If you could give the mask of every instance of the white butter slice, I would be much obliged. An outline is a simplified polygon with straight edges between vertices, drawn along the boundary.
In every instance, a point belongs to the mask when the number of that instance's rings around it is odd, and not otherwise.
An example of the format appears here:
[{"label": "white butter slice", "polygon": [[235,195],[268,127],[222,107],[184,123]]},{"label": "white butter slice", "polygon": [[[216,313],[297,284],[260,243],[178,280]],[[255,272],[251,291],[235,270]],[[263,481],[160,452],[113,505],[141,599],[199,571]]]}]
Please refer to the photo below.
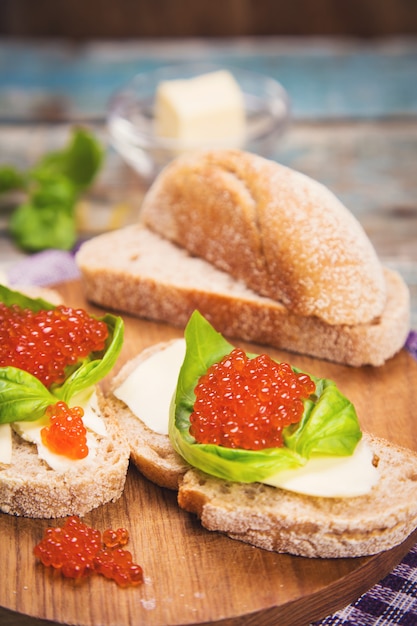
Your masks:
[{"label": "white butter slice", "polygon": [[63,473],[73,469],[78,469],[81,467],[86,467],[92,463],[96,455],[97,442],[94,436],[91,432],[87,432],[86,439],[87,437],[88,455],[82,459],[71,459],[63,455],[57,454],[48,449],[41,441],[37,442],[38,456],[43,460],[54,470],[59,473]]},{"label": "white butter slice", "polygon": [[21,421],[13,422],[12,427],[15,432],[23,439],[28,442],[37,444],[41,442],[41,429],[49,424],[49,420],[47,417],[44,416],[39,419],[34,421]]},{"label": "white butter slice", "polygon": [[133,414],[140,418],[147,426],[155,432],[168,435],[169,411],[170,404],[177,385],[178,375],[185,356],[186,345],[184,339],[178,339],[171,343],[163,349],[157,351],[137,366],[118,388],[114,391],[114,395],[121,400],[129,407]]},{"label": "white butter slice", "polygon": [[6,423],[7,424],[0,424],[0,463],[10,464],[12,459],[12,432],[10,424]]},{"label": "white butter slice", "polygon": [[343,457],[322,457],[310,459],[303,467],[279,472],[276,475],[262,481],[266,484],[278,487],[305,495],[324,497],[354,497],[367,494],[377,482],[379,477],[378,469],[373,465],[373,452],[366,442],[360,441],[351,456]]},{"label": "white butter slice", "polygon": [[228,70],[219,70],[188,79],[182,79],[163,81],[158,85],[156,97],[155,112],[155,131],[158,136],[179,140],[185,146],[189,144],[224,141],[231,139],[236,139],[236,147],[240,144],[244,136],[246,123],[243,93],[233,75]]},{"label": "white butter slice", "polygon": [[106,436],[106,428],[105,423],[99,412],[97,397],[95,392],[90,395],[88,399],[81,403],[71,403],[82,407],[84,411],[83,421],[84,425],[87,429],[87,436],[88,455],[83,459],[75,460],[52,452],[42,443],[41,434],[42,428],[48,425],[49,420],[46,416],[34,421],[24,421],[14,422],[12,426],[16,433],[23,439],[38,446],[37,447],[39,457],[43,460],[53,469],[58,472],[64,472],[70,469],[90,464],[94,459],[96,453],[97,443],[94,433],[102,436]]},{"label": "white butter slice", "polygon": [[107,432],[105,423],[101,415],[98,403],[98,400],[96,392],[93,392],[88,401],[88,402],[81,405],[84,411],[83,420],[84,426],[88,429],[102,436],[106,436]]}]

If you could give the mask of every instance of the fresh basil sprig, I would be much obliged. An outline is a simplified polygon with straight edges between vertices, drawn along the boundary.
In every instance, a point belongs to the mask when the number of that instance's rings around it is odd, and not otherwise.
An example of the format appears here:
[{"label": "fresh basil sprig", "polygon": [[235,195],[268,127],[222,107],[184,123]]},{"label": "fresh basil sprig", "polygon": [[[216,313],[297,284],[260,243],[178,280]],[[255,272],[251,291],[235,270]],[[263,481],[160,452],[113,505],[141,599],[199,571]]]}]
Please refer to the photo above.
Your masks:
[{"label": "fresh basil sprig", "polygon": [[171,405],[170,412],[169,435],[174,448],[192,465],[206,472],[227,480],[243,482],[252,482],[261,481],[281,470],[303,466],[312,456],[344,456],[352,454],[362,435],[354,406],[338,389],[333,381],[312,377],[316,385],[316,394],[304,402],[304,413],[300,422],[284,429],[283,434],[285,446],[255,451],[239,449],[232,449],[212,444],[198,444],[189,432],[191,415],[195,399],[194,389],[199,379],[211,365],[230,353],[234,346],[225,340],[197,310],[191,317],[185,330],[186,354],[180,372],[176,392]]},{"label": "fresh basil sprig", "polygon": [[23,172],[10,165],[0,166],[0,192],[16,191],[23,192],[25,200],[14,209],[10,218],[9,229],[16,244],[26,251],[34,252],[50,248],[70,250],[76,242],[76,231],[75,208],[78,198],[92,183],[102,164],[104,151],[102,147],[95,137],[87,130],[82,128],[74,128],[68,145],[61,150],[47,154],[32,168]]},{"label": "fresh basil sprig", "polygon": [[[72,397],[96,384],[108,374],[116,362],[123,344],[124,328],[122,318],[109,314],[98,318],[106,323],[109,333],[105,348],[101,351],[92,353],[88,357],[69,369],[68,376],[61,385],[52,385],[49,390],[34,376],[27,372],[11,366],[0,367],[0,423],[8,423],[16,421],[34,421],[42,416],[47,406],[61,400],[68,403]],[[0,285],[0,301],[9,306],[16,304],[36,312],[42,309],[54,309],[54,305],[40,299],[33,299]]]}]

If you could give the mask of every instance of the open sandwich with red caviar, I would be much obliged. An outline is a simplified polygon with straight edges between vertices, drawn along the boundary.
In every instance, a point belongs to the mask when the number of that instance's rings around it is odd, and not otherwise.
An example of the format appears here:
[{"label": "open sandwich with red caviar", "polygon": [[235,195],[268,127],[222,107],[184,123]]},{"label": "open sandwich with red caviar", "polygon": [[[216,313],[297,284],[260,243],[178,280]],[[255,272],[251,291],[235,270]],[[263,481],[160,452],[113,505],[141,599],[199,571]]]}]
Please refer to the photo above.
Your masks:
[{"label": "open sandwich with red caviar", "polygon": [[184,338],[151,347],[126,364],[115,378],[108,401],[123,427],[128,430],[132,460],[145,476],[159,485],[177,490],[179,506],[198,516],[203,526],[264,549],[310,557],[353,557],[378,553],[401,543],[417,526],[417,454],[361,431],[355,408],[331,380],[319,378],[300,371],[286,363],[278,363],[266,355],[246,354],[232,345],[195,310],[188,323]]},{"label": "open sandwich with red caviar", "polygon": [[123,323],[120,317],[107,314],[100,318],[92,316],[82,309],[53,304],[41,298],[32,298],[0,285],[0,510],[9,514],[38,518],[52,518],[71,515],[82,515],[103,504],[118,499],[123,491],[129,459],[129,448],[116,421],[109,411],[97,385],[113,368],[123,343]]}]

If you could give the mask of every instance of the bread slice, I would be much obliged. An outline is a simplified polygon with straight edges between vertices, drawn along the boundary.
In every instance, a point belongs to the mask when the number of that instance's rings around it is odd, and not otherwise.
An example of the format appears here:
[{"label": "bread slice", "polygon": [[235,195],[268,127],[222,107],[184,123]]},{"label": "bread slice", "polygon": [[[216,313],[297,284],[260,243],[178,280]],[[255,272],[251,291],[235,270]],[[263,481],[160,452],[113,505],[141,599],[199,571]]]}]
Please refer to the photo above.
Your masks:
[{"label": "bread slice", "polygon": [[[206,529],[223,533],[230,537],[270,551],[283,552],[301,556],[330,558],[364,556],[387,550],[402,542],[417,526],[417,454],[366,433],[362,437],[371,446],[380,474],[380,480],[367,495],[350,498],[329,498],[305,496],[258,483],[241,483],[221,480],[192,467],[181,458],[172,447],[168,435],[155,433],[119,399],[110,390],[107,400],[110,412],[116,415],[122,428],[128,432],[132,461],[146,477],[160,486],[178,490],[178,502],[180,507],[197,516]],[[134,368],[167,343],[152,346],[127,363],[113,381],[112,390],[118,387]]]},{"label": "bread slice", "polygon": [[62,473],[51,469],[47,463],[39,458],[35,444],[26,441],[14,433],[13,437],[12,464],[0,464],[0,510],[5,513],[32,518],[56,518],[71,515],[83,515],[101,505],[118,499],[123,492],[129,460],[129,449],[126,439],[119,428],[119,424],[99,390],[97,390],[99,407],[106,427],[106,436],[94,434],[97,446],[96,453],[90,464],[72,468]]},{"label": "bread slice", "polygon": [[382,268],[372,245],[357,219],[325,186],[301,173],[254,154],[237,150],[208,150],[184,155],[172,161],[160,174],[144,198],[141,210],[142,219],[149,228],[237,279],[259,294],[283,303],[290,312],[303,317],[315,316],[330,324],[358,324],[370,322],[383,313],[386,297],[386,287]]},{"label": "bread slice", "polygon": [[283,552],[306,557],[339,558],[372,555],[389,549],[403,542],[417,526],[417,456],[414,452],[394,445],[382,439],[364,434],[378,460],[380,479],[369,494],[352,498],[329,498],[305,496],[258,483],[246,484],[223,481],[194,469],[187,472],[180,482],[178,501],[181,507],[199,517],[203,526],[209,530],[222,532],[230,537],[270,551]]},{"label": "bread slice", "polygon": [[183,328],[194,310],[198,309],[218,331],[227,336],[304,354],[353,366],[370,365],[379,366],[401,349],[409,332],[409,291],[401,277],[391,270],[384,269],[385,290],[387,295],[384,310],[369,323],[345,324],[329,324],[315,316],[296,315],[281,303],[259,295],[240,282],[201,258],[191,256],[187,251],[139,224],[104,234],[85,242],[77,254],[77,262],[80,269],[86,298],[107,309],[115,308],[139,317],[165,322]]},{"label": "bread slice", "polygon": [[[159,486],[174,490],[178,490],[179,480],[190,467],[173,448],[167,435],[155,432],[134,414],[125,403],[118,399],[112,392],[107,395],[107,403],[109,411],[116,416],[123,430],[129,433],[130,459],[144,476]],[[129,375],[141,363],[164,346],[168,346],[170,342],[164,342],[149,347],[125,364],[113,379],[111,385],[111,391],[115,390]]]}]

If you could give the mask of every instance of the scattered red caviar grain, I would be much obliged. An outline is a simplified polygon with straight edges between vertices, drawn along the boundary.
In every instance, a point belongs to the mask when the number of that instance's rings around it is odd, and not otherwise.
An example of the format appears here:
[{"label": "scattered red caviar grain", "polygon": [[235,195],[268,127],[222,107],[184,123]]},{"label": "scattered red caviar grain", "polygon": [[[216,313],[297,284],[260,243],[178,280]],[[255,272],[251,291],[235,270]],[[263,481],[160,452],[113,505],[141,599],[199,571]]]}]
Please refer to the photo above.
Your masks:
[{"label": "scattered red caviar grain", "polygon": [[34,553],[45,566],[51,566],[56,569],[60,569],[63,575],[70,578],[83,578],[94,571],[93,562],[94,556],[101,547],[101,533],[97,530],[86,525],[74,516],[67,519],[63,527],[51,528],[46,529],[43,539],[34,547]]},{"label": "scattered red caviar grain", "polygon": [[315,384],[307,374],[294,372],[289,363],[278,363],[265,354],[250,359],[242,350],[236,348],[219,362],[214,364],[200,379],[195,389],[196,398],[190,420],[190,433],[198,443],[210,443],[226,447],[253,450],[283,446],[282,432],[284,427],[300,421],[304,409],[303,400],[309,397],[315,390]]},{"label": "scattered red caviar grain", "polygon": [[118,543],[115,548],[107,547],[102,538],[117,536],[120,541],[128,543],[128,532],[124,529],[113,530],[107,528],[102,535],[100,531],[85,524],[76,516],[71,516],[66,521],[63,527],[47,528],[42,539],[34,548],[34,555],[46,566],[60,570],[63,576],[74,579],[82,579],[95,573],[103,576],[114,581],[121,587],[137,586],[144,582],[143,573],[141,566],[133,562],[132,554]]},{"label": "scattered red caviar grain", "polygon": [[119,547],[123,546],[127,544],[129,539],[129,534],[127,530],[123,528],[120,528],[116,530],[108,529],[103,532],[103,542],[106,547],[111,548]]},{"label": "scattered red caviar grain", "polygon": [[75,460],[84,458],[88,455],[87,436],[87,432],[82,419],[85,411],[80,407],[74,407],[70,408],[62,400],[50,406],[46,409],[46,414],[50,421],[49,425],[45,427],[41,430],[41,435],[42,441],[46,447],[56,454],[60,454]]},{"label": "scattered red caviar grain", "polygon": [[76,363],[93,352],[103,350],[108,336],[108,329],[105,323],[89,315],[86,311],[61,305],[51,310],[43,310],[36,312],[13,305],[9,307],[0,302],[0,367],[12,366],[26,371],[38,378],[48,388],[54,383],[61,383],[65,378],[65,368]]}]

